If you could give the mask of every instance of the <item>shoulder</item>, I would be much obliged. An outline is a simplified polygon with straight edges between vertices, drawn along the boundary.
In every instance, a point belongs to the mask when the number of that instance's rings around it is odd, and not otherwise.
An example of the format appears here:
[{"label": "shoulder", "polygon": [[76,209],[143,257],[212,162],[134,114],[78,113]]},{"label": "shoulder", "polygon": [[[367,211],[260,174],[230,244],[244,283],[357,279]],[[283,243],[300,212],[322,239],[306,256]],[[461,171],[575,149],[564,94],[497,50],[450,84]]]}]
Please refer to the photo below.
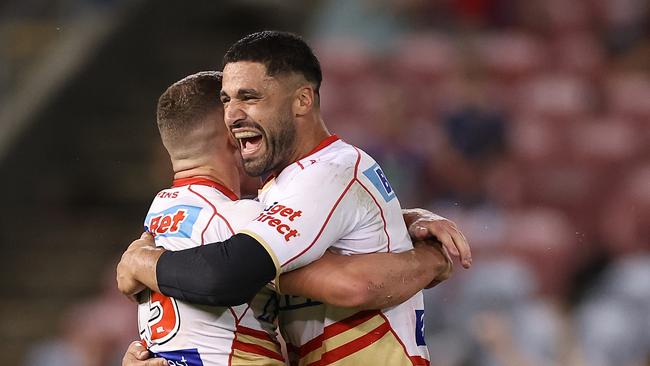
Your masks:
[{"label": "shoulder", "polygon": [[185,187],[180,187],[178,188],[169,188],[163,189],[156,194],[153,199],[151,204],[150,211],[158,209],[163,209],[167,207],[185,204],[195,204],[195,198],[191,196],[188,196],[187,191]]},{"label": "shoulder", "polygon": [[168,214],[173,212],[180,211],[185,213],[194,220],[204,216],[209,217],[215,214],[232,201],[215,190],[210,187],[196,185],[165,189],[159,192],[155,197],[149,210],[149,216],[163,213]]},{"label": "shoulder", "polygon": [[229,210],[234,212],[237,216],[250,218],[251,220],[256,216],[264,209],[264,205],[260,202],[255,200],[247,199],[243,199],[231,202],[228,206]]},{"label": "shoulder", "polygon": [[[319,155],[315,157],[313,165],[318,165],[318,163],[322,163],[343,168],[347,168],[354,167],[357,163],[362,153],[362,151],[356,147],[341,140],[339,140],[332,144]],[[305,158],[309,160],[309,157]]]},{"label": "shoulder", "polygon": [[309,156],[298,161],[293,168],[293,173],[290,180],[292,184],[305,185],[303,184],[313,185],[346,184],[356,176],[362,152],[353,146],[342,141],[338,141],[316,156]]},{"label": "shoulder", "polygon": [[219,211],[223,218],[230,223],[235,231],[238,230],[255,219],[263,211],[264,205],[258,201],[246,199],[235,201],[231,201],[221,205]]}]

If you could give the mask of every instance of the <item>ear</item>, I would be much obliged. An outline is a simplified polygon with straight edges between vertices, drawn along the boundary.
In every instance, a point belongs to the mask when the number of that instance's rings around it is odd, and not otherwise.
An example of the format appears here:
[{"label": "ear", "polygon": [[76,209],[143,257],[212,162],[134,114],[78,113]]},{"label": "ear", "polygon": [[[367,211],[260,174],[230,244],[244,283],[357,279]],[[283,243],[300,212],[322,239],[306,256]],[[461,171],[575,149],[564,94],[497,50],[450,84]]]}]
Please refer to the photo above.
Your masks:
[{"label": "ear", "polygon": [[315,93],[313,89],[310,85],[305,85],[296,90],[293,108],[294,115],[297,117],[305,115],[312,111],[315,104]]}]

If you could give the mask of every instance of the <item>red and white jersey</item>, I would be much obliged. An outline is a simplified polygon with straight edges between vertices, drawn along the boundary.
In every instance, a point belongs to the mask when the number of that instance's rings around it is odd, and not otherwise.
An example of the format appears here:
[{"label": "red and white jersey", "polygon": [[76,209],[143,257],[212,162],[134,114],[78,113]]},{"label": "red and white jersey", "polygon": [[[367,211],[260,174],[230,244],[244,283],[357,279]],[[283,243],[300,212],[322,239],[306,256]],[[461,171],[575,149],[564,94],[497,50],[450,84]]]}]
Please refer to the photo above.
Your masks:
[{"label": "red and white jersey", "polygon": [[[241,231],[262,242],[273,258],[280,273],[304,266],[321,257],[326,250],[331,249],[344,254],[356,254],[380,252],[399,252],[410,250],[412,246],[396,195],[378,164],[368,155],[359,149],[340,140],[335,136],[330,136],[305,157],[287,167],[260,190],[258,199],[265,205],[264,211]],[[422,292],[396,307],[375,311],[361,311],[339,308],[296,296],[280,296],[280,327],[291,354],[292,365],[429,365],[429,356],[424,340],[423,318],[424,314]]]},{"label": "red and white jersey", "polygon": [[[148,301],[139,305],[138,312],[139,331],[142,338],[153,353],[168,360],[170,365],[194,366],[199,365],[284,365],[279,344],[276,339],[277,293],[268,285],[258,293],[249,304],[231,307],[217,307],[194,305],[173,299],[157,293],[151,293]],[[263,207],[259,202],[248,200],[238,200],[235,194],[215,182],[201,178],[175,180],[172,188],[158,192],[145,219],[145,225],[155,236],[156,245],[169,250],[179,250],[228,239],[239,229],[259,215]]]}]

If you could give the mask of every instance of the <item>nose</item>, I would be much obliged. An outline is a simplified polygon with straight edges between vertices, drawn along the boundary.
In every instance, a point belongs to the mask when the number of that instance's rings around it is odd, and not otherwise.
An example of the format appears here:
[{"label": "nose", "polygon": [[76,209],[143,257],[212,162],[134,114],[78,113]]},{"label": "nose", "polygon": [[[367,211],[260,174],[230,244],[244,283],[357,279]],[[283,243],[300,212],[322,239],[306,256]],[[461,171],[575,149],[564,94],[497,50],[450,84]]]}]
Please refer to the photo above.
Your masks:
[{"label": "nose", "polygon": [[247,115],[238,103],[231,101],[224,108],[224,119],[227,126],[230,126],[237,122],[237,121],[245,119]]}]

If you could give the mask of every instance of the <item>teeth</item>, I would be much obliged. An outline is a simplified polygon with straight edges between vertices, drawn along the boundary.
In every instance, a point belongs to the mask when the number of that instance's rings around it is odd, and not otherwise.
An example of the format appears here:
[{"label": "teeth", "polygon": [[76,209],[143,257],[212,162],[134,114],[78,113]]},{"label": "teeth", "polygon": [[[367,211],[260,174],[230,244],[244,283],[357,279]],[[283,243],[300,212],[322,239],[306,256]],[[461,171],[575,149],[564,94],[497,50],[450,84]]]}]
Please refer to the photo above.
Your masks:
[{"label": "teeth", "polygon": [[260,134],[255,132],[249,131],[243,131],[245,132],[240,132],[234,133],[234,137],[237,139],[249,138],[253,137],[260,136]]}]

